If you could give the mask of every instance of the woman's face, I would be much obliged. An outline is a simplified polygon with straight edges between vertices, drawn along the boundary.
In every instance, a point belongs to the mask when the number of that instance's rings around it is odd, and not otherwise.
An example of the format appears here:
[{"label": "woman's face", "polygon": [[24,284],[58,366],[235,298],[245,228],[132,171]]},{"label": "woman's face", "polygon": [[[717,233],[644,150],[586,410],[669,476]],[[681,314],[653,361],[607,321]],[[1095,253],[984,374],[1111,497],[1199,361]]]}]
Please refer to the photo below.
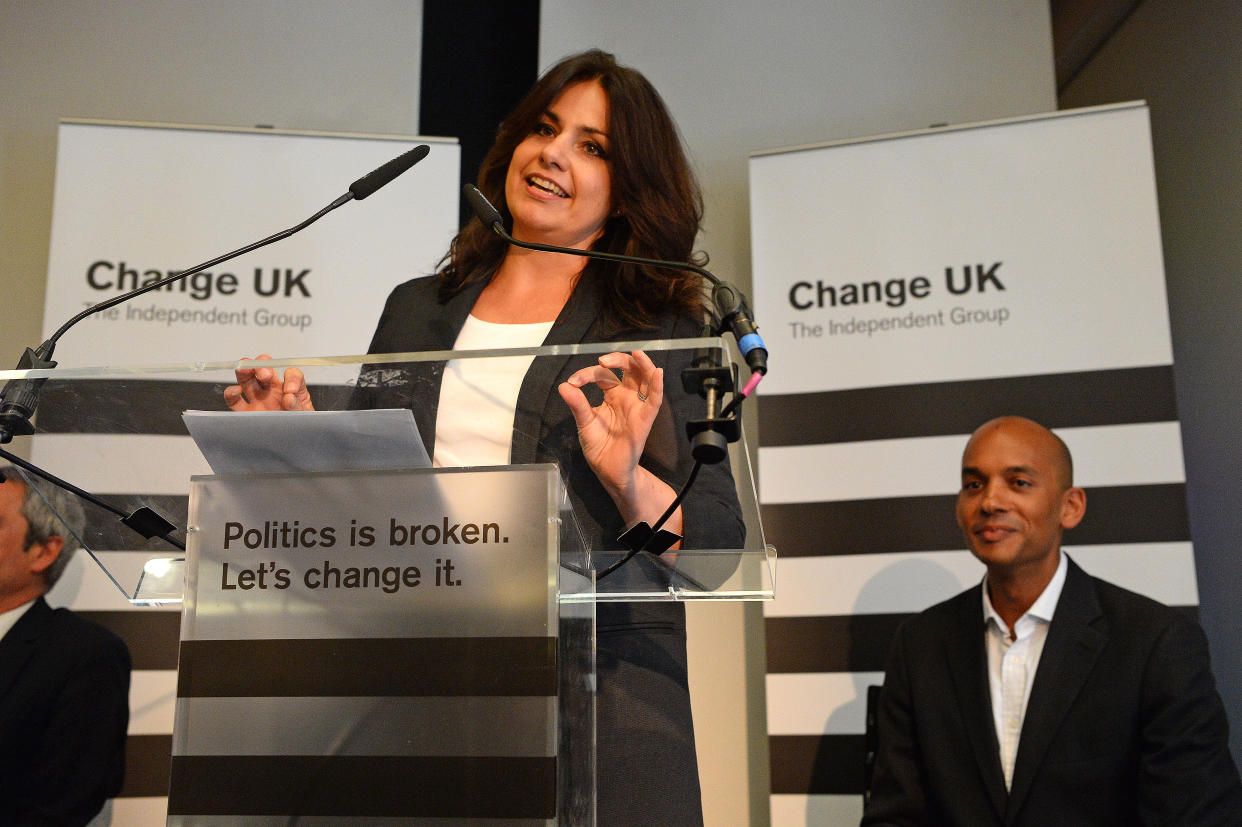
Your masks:
[{"label": "woman's face", "polygon": [[608,158],[609,103],[606,93],[597,80],[569,85],[553,100],[532,131],[513,151],[506,178],[505,197],[513,222],[512,234],[520,240],[586,249],[602,234],[603,227],[612,209],[611,188],[611,164]]}]

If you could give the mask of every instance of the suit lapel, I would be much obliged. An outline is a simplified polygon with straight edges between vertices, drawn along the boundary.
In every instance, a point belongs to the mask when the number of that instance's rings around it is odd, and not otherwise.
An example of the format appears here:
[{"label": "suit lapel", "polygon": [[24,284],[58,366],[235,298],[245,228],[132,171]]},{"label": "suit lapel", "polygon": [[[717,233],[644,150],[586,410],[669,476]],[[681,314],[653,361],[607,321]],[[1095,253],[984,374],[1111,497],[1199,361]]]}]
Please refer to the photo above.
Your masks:
[{"label": "suit lapel", "polygon": [[[412,331],[412,351],[451,350],[472,308],[487,282],[480,281],[467,285],[442,305],[438,313],[430,314],[430,318],[422,329]],[[406,366],[410,376],[410,385],[415,391],[416,404],[411,402],[418,429],[430,457],[434,458],[438,403],[445,363],[441,361],[414,362]]]},{"label": "suit lapel", "polygon": [[[556,390],[556,379],[565,372],[565,368],[572,356],[567,354],[563,356],[545,356],[536,358],[524,378],[517,401],[510,461],[514,464],[524,464],[538,461],[538,443],[543,424],[556,419],[547,415],[546,409],[549,404],[564,405]],[[599,313],[601,300],[593,278],[584,272],[545,340],[544,346],[577,344],[585,341]]]},{"label": "suit lapel", "polygon": [[466,285],[443,304],[440,312],[433,315],[427,325],[427,334],[430,338],[422,349],[452,349],[461,330],[470,312],[489,280],[481,280]]},{"label": "suit lapel", "polygon": [[1043,649],[1027,708],[1016,758],[1008,812],[1010,817],[1017,814],[1052,741],[1091,672],[1108,639],[1108,631],[1104,622],[1096,623],[1102,615],[1091,578],[1069,559],[1067,577]]},{"label": "suit lapel", "polygon": [[950,673],[963,724],[968,736],[984,787],[999,819],[1006,809],[1006,794],[992,712],[984,638],[981,585],[965,593],[957,607],[959,614],[953,625],[947,651]]}]

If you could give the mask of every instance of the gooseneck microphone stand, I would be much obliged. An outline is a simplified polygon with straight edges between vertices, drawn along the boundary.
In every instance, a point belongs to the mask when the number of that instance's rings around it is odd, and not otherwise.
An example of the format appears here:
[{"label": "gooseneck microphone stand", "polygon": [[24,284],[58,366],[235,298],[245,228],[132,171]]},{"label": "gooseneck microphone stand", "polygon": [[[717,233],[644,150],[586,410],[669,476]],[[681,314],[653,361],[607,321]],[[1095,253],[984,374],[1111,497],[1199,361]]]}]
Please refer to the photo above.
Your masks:
[{"label": "gooseneck microphone stand", "polygon": [[[427,156],[430,150],[428,145],[419,145],[379,167],[351,184],[347,191],[310,217],[296,225],[238,249],[91,306],[70,319],[36,349],[27,348],[17,366],[17,370],[51,370],[58,364],[52,359],[57,341],[72,326],[91,315],[286,238],[306,228],[328,213],[353,200],[363,200],[390,182]],[[177,549],[185,551],[184,543],[171,536],[176,527],[150,508],[142,507],[130,514],[24,460],[0,447],[0,457],[57,486],[118,516],[121,522],[148,539],[159,537]],[[0,392],[0,445],[8,444],[16,436],[30,435],[35,432],[31,420],[37,408],[39,392],[48,377],[11,379]]]}]

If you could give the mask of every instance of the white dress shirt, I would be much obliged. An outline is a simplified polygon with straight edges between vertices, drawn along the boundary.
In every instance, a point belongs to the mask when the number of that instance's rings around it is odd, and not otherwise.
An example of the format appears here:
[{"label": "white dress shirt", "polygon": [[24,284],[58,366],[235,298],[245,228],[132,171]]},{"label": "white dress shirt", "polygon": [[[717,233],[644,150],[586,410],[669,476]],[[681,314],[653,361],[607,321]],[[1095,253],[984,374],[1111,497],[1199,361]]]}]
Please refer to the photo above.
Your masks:
[{"label": "white dress shirt", "polygon": [[5,636],[24,614],[32,607],[35,600],[32,600],[20,606],[0,614],[0,640],[2,640]]},{"label": "white dress shirt", "polygon": [[[449,360],[445,366],[438,406],[433,461],[435,467],[492,466],[509,464],[517,397],[534,356],[513,356]],[[454,344],[456,350],[475,350],[540,346],[551,329],[554,322],[507,324],[488,322],[469,315]]]},{"label": "white dress shirt", "polygon": [[1001,761],[1007,789],[1011,786],[1019,739],[1031,690],[1047,635],[1066,578],[1067,558],[1059,551],[1060,557],[1059,565],[1052,579],[1029,609],[1015,622],[1012,640],[1006,624],[995,611],[990,600],[985,575],[982,592],[990,696]]}]

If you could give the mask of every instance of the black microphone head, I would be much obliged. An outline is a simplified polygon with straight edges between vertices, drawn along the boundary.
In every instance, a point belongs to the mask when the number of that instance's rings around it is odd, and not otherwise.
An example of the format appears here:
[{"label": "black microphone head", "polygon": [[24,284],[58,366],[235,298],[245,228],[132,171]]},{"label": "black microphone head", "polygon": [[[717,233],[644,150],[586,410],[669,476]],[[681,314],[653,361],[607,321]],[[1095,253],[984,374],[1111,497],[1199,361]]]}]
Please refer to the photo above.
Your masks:
[{"label": "black microphone head", "polygon": [[476,216],[484,225],[490,228],[498,227],[503,231],[503,219],[498,211],[474,185],[467,184],[463,186],[463,193]]},{"label": "black microphone head", "polygon": [[363,200],[390,182],[427,156],[430,151],[429,145],[419,145],[360,178],[350,185],[349,192],[353,195],[355,200]]}]

